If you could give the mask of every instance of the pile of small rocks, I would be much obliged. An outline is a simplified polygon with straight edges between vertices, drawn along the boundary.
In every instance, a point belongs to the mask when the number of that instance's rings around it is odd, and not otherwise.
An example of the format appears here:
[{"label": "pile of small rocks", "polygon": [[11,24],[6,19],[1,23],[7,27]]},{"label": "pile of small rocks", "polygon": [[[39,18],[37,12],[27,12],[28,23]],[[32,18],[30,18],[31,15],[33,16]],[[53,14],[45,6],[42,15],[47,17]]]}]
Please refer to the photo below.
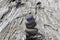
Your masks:
[{"label": "pile of small rocks", "polygon": [[37,38],[42,39],[43,35],[39,33],[38,34],[38,29],[34,27],[37,25],[34,18],[33,17],[33,16],[30,12],[26,17],[26,21],[27,19],[26,24],[26,31],[25,29],[26,33],[26,40],[35,40],[39,39]]}]

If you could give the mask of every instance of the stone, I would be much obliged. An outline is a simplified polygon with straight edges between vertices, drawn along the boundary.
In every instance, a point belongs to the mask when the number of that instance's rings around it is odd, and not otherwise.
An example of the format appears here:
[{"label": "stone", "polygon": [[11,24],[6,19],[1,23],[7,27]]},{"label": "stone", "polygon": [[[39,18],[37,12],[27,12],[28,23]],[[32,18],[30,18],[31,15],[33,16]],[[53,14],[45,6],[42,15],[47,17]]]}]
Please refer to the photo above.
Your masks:
[{"label": "stone", "polygon": [[34,28],[36,25],[35,19],[34,19],[32,14],[31,13],[27,15],[26,18],[26,23],[25,23],[27,28]]},{"label": "stone", "polygon": [[40,0],[38,3],[37,1],[37,5],[40,5],[41,4]]},{"label": "stone", "polygon": [[9,2],[14,2],[16,0],[9,0]]},{"label": "stone", "polygon": [[38,33],[38,29],[36,28],[32,29],[27,29],[25,30],[27,34],[28,33],[31,37],[31,35],[36,35]]}]

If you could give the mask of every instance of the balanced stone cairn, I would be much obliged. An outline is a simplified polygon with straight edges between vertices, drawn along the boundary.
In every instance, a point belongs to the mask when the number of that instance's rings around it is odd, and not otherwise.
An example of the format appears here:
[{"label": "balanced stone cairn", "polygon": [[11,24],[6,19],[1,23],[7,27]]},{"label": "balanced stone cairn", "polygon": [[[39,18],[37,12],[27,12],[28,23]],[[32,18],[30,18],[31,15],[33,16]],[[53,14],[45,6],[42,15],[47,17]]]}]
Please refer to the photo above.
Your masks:
[{"label": "balanced stone cairn", "polygon": [[[26,31],[26,40],[36,40],[37,38],[35,35],[37,35],[37,36],[40,35],[40,38],[41,38],[41,34],[38,34],[38,29],[34,27],[36,26],[36,23],[34,18],[33,15],[30,13],[26,15],[26,23],[25,24],[26,24],[26,30],[25,31]],[[37,34],[38,34],[38,35]]]}]

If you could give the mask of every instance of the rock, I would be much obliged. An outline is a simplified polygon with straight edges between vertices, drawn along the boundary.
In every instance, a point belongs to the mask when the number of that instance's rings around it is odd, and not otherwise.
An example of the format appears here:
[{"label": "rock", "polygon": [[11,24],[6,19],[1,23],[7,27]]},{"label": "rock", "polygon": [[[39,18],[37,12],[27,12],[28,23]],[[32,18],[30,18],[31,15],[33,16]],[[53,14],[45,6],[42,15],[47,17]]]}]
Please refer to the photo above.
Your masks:
[{"label": "rock", "polygon": [[16,0],[9,0],[10,2],[14,2]]},{"label": "rock", "polygon": [[42,2],[37,2],[37,5],[40,5],[41,3]]},{"label": "rock", "polygon": [[32,14],[31,13],[27,15],[26,18],[26,23],[25,23],[27,28],[34,28],[36,25],[35,19],[34,19]]},{"label": "rock", "polygon": [[32,36],[37,34],[38,33],[38,29],[36,28],[32,29],[28,29],[24,30],[27,31],[25,32],[31,35],[29,36],[33,35]]}]

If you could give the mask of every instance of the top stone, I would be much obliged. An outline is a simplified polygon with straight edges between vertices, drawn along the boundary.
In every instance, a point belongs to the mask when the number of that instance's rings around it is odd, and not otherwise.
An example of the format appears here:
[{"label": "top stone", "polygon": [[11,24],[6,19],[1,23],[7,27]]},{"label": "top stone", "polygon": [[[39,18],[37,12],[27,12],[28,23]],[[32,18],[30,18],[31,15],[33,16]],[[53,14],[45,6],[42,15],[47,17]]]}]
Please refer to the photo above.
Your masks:
[{"label": "top stone", "polygon": [[32,14],[30,13],[26,15],[26,20],[28,21],[32,21],[30,20],[34,19]]}]

